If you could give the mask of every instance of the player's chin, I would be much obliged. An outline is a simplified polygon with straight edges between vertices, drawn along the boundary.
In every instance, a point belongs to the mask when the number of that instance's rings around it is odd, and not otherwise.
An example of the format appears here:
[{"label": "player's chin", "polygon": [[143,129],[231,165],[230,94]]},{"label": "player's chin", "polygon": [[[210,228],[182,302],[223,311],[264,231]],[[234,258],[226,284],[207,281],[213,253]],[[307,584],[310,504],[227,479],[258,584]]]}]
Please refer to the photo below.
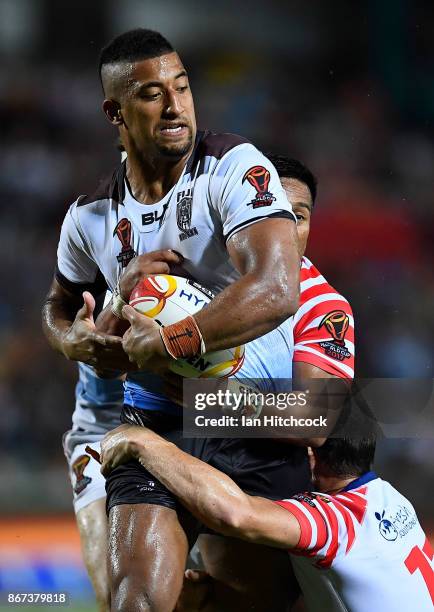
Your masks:
[{"label": "player's chin", "polygon": [[187,137],[179,141],[170,143],[164,143],[160,141],[158,144],[158,148],[160,152],[163,156],[175,158],[180,158],[187,154],[190,150],[192,145],[192,137],[190,133]]}]

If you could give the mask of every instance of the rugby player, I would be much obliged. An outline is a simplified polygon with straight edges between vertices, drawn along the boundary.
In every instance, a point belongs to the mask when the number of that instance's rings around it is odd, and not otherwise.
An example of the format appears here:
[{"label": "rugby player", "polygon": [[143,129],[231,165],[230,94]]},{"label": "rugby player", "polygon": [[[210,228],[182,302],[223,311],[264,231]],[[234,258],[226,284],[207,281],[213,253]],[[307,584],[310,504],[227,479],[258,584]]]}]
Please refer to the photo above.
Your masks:
[{"label": "rugby player", "polygon": [[[107,523],[105,509],[105,482],[95,462],[89,460],[85,452],[85,445],[90,444],[96,451],[104,434],[118,425],[123,393],[121,382],[117,379],[107,380],[99,378],[91,367],[80,363],[80,380],[77,387],[76,408],[73,417],[73,430],[66,435],[65,449],[68,459],[74,493],[74,505],[77,516],[85,562],[95,590],[97,601],[101,611],[109,609],[109,591],[105,560]],[[297,232],[300,256],[304,254],[309,233],[311,213],[316,195],[316,180],[312,173],[299,161],[282,156],[267,155],[278,171],[282,185],[298,219]],[[304,324],[295,327],[293,344],[296,348],[293,356],[295,360],[294,371],[295,381],[302,374],[306,375],[319,374],[311,370],[312,365],[303,367],[302,355],[313,355],[302,352],[310,323],[316,319],[321,312],[329,312],[341,297],[324,282],[315,284],[320,289],[315,296],[306,293],[308,279],[306,270],[310,270],[311,278],[319,279],[316,269],[311,266],[307,259],[303,259],[301,302],[309,297],[311,301],[304,317]],[[233,584],[238,572],[236,565],[229,561],[224,564],[215,564],[216,552],[230,556],[222,538],[208,535],[200,536],[200,546],[207,570],[214,575],[218,575],[220,582]],[[251,558],[251,546],[237,541],[236,564],[240,559],[241,549],[246,557]],[[326,377],[325,369],[329,367],[334,371],[340,365],[331,362],[331,366],[321,362],[322,356],[315,364],[323,367],[321,374]],[[346,302],[342,303],[351,318],[349,336],[353,336],[353,326],[351,312]],[[318,305],[318,301],[311,298],[329,294],[331,302],[327,300]],[[235,599],[234,592],[227,588],[225,596]],[[306,368],[310,371],[301,372],[300,368]],[[349,373],[342,370],[341,375],[345,376]],[[349,343],[353,354],[353,342]],[[285,568],[273,569],[282,572]]]},{"label": "rugby player", "polygon": [[292,562],[303,593],[306,606],[312,612],[370,612],[381,609],[387,612],[402,612],[412,609],[422,612],[432,611],[434,604],[434,552],[418,520],[412,504],[387,482],[378,477],[371,469],[375,450],[375,438],[330,438],[320,447],[311,450],[311,465],[316,492],[299,494],[276,502],[246,495],[228,476],[182,451],[150,430],[126,425],[106,435],[102,443],[102,472],[108,475],[112,467],[133,456],[160,481],[164,483],[189,511],[211,529],[226,535],[287,550],[292,553]]},{"label": "rugby player", "polygon": [[[344,378],[353,376],[354,333],[351,310],[347,302],[331,287],[306,258],[302,258],[302,278],[301,303],[303,310],[293,326],[293,340],[290,344],[296,349],[288,349],[288,362],[293,350],[294,368],[293,375],[296,382],[302,376],[325,376],[334,374]],[[309,233],[312,209],[316,195],[316,180],[310,171],[298,161],[281,156],[268,156],[277,169],[281,182],[298,218],[297,232],[300,255],[304,253]],[[236,545],[237,555],[227,553],[227,539],[208,535],[200,536],[200,547],[207,571],[218,578],[220,586],[230,584],[233,588],[223,588],[225,599],[230,598],[232,606],[239,590],[247,587],[239,579],[240,567],[247,566],[247,561],[252,559],[251,545],[240,542]],[[351,352],[352,358],[343,363],[336,359],[328,359],[319,343],[323,337],[324,330],[317,331],[319,324],[326,314],[332,312],[337,305],[347,313],[350,322],[346,344]],[[105,515],[101,505],[97,508],[98,501],[94,507],[89,506],[89,512],[85,514],[86,524],[91,529],[105,524]],[[96,489],[102,498],[105,494],[103,488],[103,478],[98,472],[96,463],[91,461],[87,470],[92,469],[92,481],[89,485],[89,496]],[[93,569],[89,572],[98,575],[105,574],[105,567],[96,554],[93,558]],[[264,571],[261,579],[257,581],[262,596],[267,597],[277,586],[264,587]],[[95,551],[102,543],[89,531],[87,542],[91,542],[91,550]],[[248,595],[242,592],[244,602],[250,596],[258,606],[259,594],[254,592],[250,584]],[[281,576],[283,571],[288,571],[287,564],[277,566],[273,558],[273,573]],[[82,432],[81,437],[82,443],[79,448],[80,456],[84,451],[86,432]],[[223,555],[226,561],[223,565],[215,561]],[[104,391],[104,381],[99,379],[98,388]],[[78,502],[85,503],[86,488]],[[118,410],[114,409],[113,419],[118,419]],[[261,552],[263,560],[268,551],[264,548]],[[98,409],[92,417],[98,420]],[[238,585],[233,589],[234,582],[237,578]],[[305,351],[305,346],[313,352]],[[314,364],[308,363],[314,358]],[[92,516],[92,523],[87,519]],[[269,605],[268,599],[265,605]]]},{"label": "rugby player", "polygon": [[[129,358],[143,369],[167,368],[169,357],[198,357],[204,352],[248,342],[273,330],[297,310],[299,266],[294,217],[272,164],[252,145],[238,136],[196,132],[193,102],[186,72],[175,50],[160,34],[140,29],[119,36],[102,51],[101,76],[106,98],[102,107],[112,124],[117,127],[128,158],[91,197],[82,196],[71,207],[62,226],[56,274],[44,308],[44,328],[53,347],[70,359],[82,361],[101,369],[129,370]],[[178,517],[174,496],[134,461],[112,473],[107,482],[107,504],[109,512],[112,607],[117,610],[170,609],[174,606],[182,583],[189,538],[195,538],[195,531],[187,526],[190,517]],[[182,440],[180,409],[161,394],[161,379],[146,372],[127,375],[123,420],[152,426],[200,457],[220,456],[221,464],[231,458],[250,468],[243,484],[249,491],[280,498],[289,485],[297,490],[309,475],[301,456],[302,469],[283,469],[294,461],[294,451],[267,445],[208,443]],[[184,272],[220,294],[205,310],[161,332],[154,322],[126,310],[131,327],[123,339],[97,330],[93,320],[94,296],[110,288],[115,294],[112,319],[122,316],[122,307],[143,273],[142,254],[158,251],[165,264],[181,263]],[[285,363],[272,345],[276,371]],[[242,316],[227,317],[233,303]],[[281,352],[287,349],[284,341],[279,342]],[[80,309],[82,294],[86,302]]]}]

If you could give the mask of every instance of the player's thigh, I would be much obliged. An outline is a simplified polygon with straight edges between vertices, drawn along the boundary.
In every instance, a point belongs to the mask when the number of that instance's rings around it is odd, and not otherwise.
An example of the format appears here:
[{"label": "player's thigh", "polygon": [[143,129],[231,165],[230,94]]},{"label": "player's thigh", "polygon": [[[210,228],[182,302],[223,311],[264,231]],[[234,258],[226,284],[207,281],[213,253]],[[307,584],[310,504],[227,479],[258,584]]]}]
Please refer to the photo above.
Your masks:
[{"label": "player's thigh", "polygon": [[100,607],[109,602],[109,591],[107,564],[108,536],[108,524],[105,506],[105,497],[92,502],[77,512],[76,519],[79,531],[84,562],[95,591],[98,603]]},{"label": "player's thigh", "polygon": [[284,551],[260,545],[252,544],[233,538],[229,538],[216,535],[202,534],[199,539],[199,544],[205,569],[215,580],[214,586],[215,610],[225,609],[229,612],[233,610],[249,610],[257,612],[267,612],[271,610],[275,612],[290,610],[299,593],[299,588],[296,582],[288,554]]},{"label": "player's thigh", "polygon": [[119,504],[111,508],[109,516],[109,570],[112,590],[112,603],[114,609],[132,612],[142,609],[141,602],[149,606],[150,610],[160,611],[173,610],[182,587],[184,569],[188,551],[188,541],[184,530],[179,521],[176,510],[158,505],[156,504]]}]

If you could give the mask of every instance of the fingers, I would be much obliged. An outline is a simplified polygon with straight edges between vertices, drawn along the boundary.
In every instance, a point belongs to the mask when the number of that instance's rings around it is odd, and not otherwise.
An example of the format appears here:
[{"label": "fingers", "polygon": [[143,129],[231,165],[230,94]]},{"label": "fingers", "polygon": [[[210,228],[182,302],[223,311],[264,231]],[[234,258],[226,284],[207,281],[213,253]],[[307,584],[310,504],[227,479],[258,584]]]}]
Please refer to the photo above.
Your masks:
[{"label": "fingers", "polygon": [[156,261],[148,266],[148,272],[146,272],[150,275],[159,274],[169,274],[170,272],[170,268],[169,264],[164,262],[158,261]]},{"label": "fingers", "polygon": [[187,569],[184,574],[186,579],[192,582],[205,582],[210,581],[211,577],[207,572],[200,570]]},{"label": "fingers", "polygon": [[122,346],[122,338],[117,336],[113,336],[109,334],[106,334],[102,332],[97,332],[92,335],[92,340],[96,343],[108,348],[118,348]]},{"label": "fingers", "polygon": [[182,263],[183,259],[182,255],[170,249],[164,249],[166,250],[161,250],[150,253],[147,255],[155,261],[161,261],[174,264],[178,264]]},{"label": "fingers", "polygon": [[[123,317],[130,322],[131,326],[133,323],[140,315],[134,308],[128,305],[127,305],[123,307],[122,312]],[[124,338],[125,336],[127,334],[124,334]]]},{"label": "fingers", "polygon": [[95,307],[95,300],[90,292],[85,291],[82,295],[83,296],[84,304],[77,313],[76,318],[84,320],[85,319],[91,319],[93,322],[93,314]]}]

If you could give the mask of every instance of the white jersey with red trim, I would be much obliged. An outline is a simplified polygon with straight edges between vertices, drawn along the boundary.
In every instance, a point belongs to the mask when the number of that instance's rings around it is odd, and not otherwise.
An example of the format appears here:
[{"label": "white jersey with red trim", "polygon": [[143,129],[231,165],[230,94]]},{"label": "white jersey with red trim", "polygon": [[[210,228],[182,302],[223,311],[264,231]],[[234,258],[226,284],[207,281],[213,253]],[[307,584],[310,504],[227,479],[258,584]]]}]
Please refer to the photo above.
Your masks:
[{"label": "white jersey with red trim", "polygon": [[412,610],[419,612],[431,612],[434,608],[434,555],[433,550],[419,522],[412,504],[387,482],[370,472],[360,478],[338,494],[308,493],[295,496],[288,500],[276,502],[296,517],[300,525],[301,535],[297,547],[291,550],[294,569],[303,592],[307,608],[313,612],[378,612],[405,612]]},{"label": "white jersey with red trim", "polygon": [[354,319],[350,303],[331,286],[318,270],[307,258],[303,256],[300,271],[300,305],[296,314],[288,319],[275,330],[251,342],[246,345],[246,359],[243,367],[235,378],[253,379],[276,378],[291,379],[294,362],[305,362],[316,366],[324,371],[340,378],[350,379],[354,378],[354,360],[355,356],[354,333]]}]

